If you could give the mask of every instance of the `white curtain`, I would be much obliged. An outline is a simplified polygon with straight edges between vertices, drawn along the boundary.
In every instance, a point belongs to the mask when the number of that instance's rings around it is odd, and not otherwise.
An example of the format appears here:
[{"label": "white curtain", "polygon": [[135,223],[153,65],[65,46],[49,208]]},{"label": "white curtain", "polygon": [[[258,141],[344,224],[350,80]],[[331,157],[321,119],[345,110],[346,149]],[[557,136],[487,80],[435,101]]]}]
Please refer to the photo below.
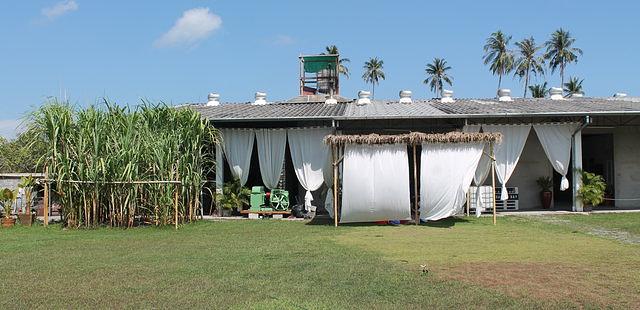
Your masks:
[{"label": "white curtain", "polygon": [[242,187],[246,184],[248,177],[252,151],[254,140],[254,131],[251,129],[221,129],[223,140],[223,145],[225,154],[230,167],[231,172],[234,178],[240,179]]},{"label": "white curtain", "polygon": [[562,177],[560,186],[560,190],[563,191],[569,188],[569,182],[566,176],[568,172],[571,153],[571,138],[578,125],[574,123],[566,123],[562,124],[535,124],[533,126],[544,150],[549,160],[553,167]]},{"label": "white curtain", "polygon": [[482,125],[483,131],[488,133],[493,132],[498,132],[502,134],[502,143],[494,145],[494,155],[496,159],[496,174],[502,186],[500,200],[508,200],[508,194],[506,185],[514,170],[518,162],[530,131],[531,125],[527,124],[525,125]]},{"label": "white curtain", "polygon": [[[333,167],[331,155],[327,155],[327,164],[323,171],[324,182],[327,189],[327,193],[326,193],[324,206],[330,217],[332,218],[334,217],[333,210],[334,212],[333,205]],[[331,152],[329,149],[329,153]]]},{"label": "white curtain", "polygon": [[475,172],[483,150],[484,143],[463,143],[447,144],[435,143],[435,144],[422,144],[420,175],[420,218],[427,220],[437,220],[448,217],[460,212],[462,207],[466,201],[466,197],[470,184]]},{"label": "white curtain", "polygon": [[286,129],[257,129],[255,132],[258,152],[258,156],[261,175],[263,182],[267,188],[272,189],[277,187],[279,182],[283,167],[286,143]]},{"label": "white curtain", "polygon": [[308,212],[312,209],[312,205],[313,197],[311,192],[317,190],[323,183],[324,179],[323,174],[329,154],[329,146],[323,143],[324,137],[332,133],[331,128],[296,128],[287,130],[289,145],[295,172],[300,183],[306,191],[305,198],[305,207]]},{"label": "white curtain", "polygon": [[[482,212],[486,209],[485,203],[482,197],[481,188],[489,174],[491,170],[491,159],[489,156],[490,152],[490,148],[489,144],[484,144],[483,154],[480,159],[473,178],[473,182],[476,186],[475,204],[476,206],[475,211],[476,217],[480,217]],[[461,131],[471,133],[476,133],[480,132],[481,125],[465,125]]]},{"label": "white curtain", "polygon": [[369,222],[383,220],[401,220],[410,219],[411,215],[410,206],[410,194],[408,157],[406,145],[402,144],[394,145],[345,145],[344,163],[342,204],[340,222],[344,223],[357,222]]}]

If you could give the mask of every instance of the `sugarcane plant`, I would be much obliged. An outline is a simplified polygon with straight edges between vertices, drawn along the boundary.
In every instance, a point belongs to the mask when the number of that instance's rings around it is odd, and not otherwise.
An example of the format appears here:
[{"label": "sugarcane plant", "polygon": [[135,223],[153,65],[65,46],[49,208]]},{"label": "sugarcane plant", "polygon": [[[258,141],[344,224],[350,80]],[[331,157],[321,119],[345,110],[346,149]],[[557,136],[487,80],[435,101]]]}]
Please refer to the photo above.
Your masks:
[{"label": "sugarcane plant", "polygon": [[145,101],[135,108],[118,106],[105,101],[103,105],[77,109],[67,103],[51,102],[42,106],[32,114],[31,125],[38,133],[36,138],[44,140],[48,145],[47,151],[40,160],[40,165],[48,170],[48,181],[60,205],[63,222],[72,227],[90,227],[101,225],[129,227],[139,223],[148,223],[158,226],[182,223],[195,220],[196,211],[200,206],[200,194],[205,183],[203,178],[214,165],[210,145],[218,143],[219,135],[196,111],[185,108],[173,108],[161,103],[153,104]]}]

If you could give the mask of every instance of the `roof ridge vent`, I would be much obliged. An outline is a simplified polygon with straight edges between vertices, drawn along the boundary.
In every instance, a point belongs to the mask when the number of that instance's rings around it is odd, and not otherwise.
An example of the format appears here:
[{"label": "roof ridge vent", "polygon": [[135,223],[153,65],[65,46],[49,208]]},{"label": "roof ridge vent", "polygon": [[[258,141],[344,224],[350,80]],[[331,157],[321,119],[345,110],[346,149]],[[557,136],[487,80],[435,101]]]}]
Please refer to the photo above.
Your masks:
[{"label": "roof ridge vent", "polygon": [[326,101],[325,99],[325,104],[330,105],[336,105],[337,103],[337,99],[334,98],[332,94],[331,96],[327,96]]},{"label": "roof ridge vent", "polygon": [[563,93],[563,89],[559,87],[551,87],[549,91],[551,100],[564,100]]},{"label": "roof ridge vent", "polygon": [[456,101],[453,98],[453,94],[455,93],[451,90],[442,89],[442,97],[440,100],[440,102],[445,103],[452,103]]},{"label": "roof ridge vent", "polygon": [[220,96],[218,93],[209,93],[208,96],[208,101],[206,104],[206,106],[219,106],[220,104],[219,100]]},{"label": "roof ridge vent", "polygon": [[513,101],[511,97],[511,90],[509,89],[499,89],[497,93],[498,97],[498,101]]},{"label": "roof ridge vent", "polygon": [[267,103],[266,99],[267,95],[265,92],[256,92],[255,95],[255,100],[253,104],[256,105],[266,105]]},{"label": "roof ridge vent", "polygon": [[358,92],[358,98],[356,102],[357,105],[361,105],[370,104],[371,102],[370,95],[371,97],[371,92],[363,90],[362,90]]},{"label": "roof ridge vent", "polygon": [[613,97],[618,98],[622,98],[627,97],[627,93],[619,92],[618,92],[614,94]]},{"label": "roof ridge vent", "polygon": [[411,104],[412,102],[412,91],[408,90],[401,90],[399,93],[399,98],[400,96],[399,103],[406,104]]}]

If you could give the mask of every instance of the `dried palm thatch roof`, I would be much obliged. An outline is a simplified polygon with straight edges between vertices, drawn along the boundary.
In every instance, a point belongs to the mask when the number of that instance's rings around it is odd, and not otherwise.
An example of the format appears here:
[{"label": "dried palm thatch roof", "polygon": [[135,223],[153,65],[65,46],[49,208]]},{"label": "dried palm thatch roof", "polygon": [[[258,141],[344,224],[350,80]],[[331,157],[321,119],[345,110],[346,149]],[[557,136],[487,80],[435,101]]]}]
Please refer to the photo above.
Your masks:
[{"label": "dried palm thatch roof", "polygon": [[370,134],[366,135],[329,135],[324,138],[325,143],[331,145],[362,144],[408,144],[410,145],[426,143],[458,143],[481,142],[491,142],[500,143],[502,138],[501,133],[469,133],[459,132],[437,133],[430,133],[412,132],[407,134],[389,135]]}]

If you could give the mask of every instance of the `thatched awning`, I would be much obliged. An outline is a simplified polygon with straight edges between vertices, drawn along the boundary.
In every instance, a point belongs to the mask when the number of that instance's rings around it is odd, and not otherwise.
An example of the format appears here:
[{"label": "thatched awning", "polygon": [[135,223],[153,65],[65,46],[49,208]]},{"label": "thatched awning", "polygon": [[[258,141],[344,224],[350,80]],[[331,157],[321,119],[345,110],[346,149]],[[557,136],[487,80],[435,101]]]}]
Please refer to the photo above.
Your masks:
[{"label": "thatched awning", "polygon": [[325,143],[331,145],[362,144],[408,144],[410,145],[426,143],[458,143],[481,142],[491,142],[500,143],[502,138],[501,133],[466,133],[462,132],[432,133],[411,132],[407,134],[389,135],[370,134],[366,135],[329,135],[324,138]]}]

